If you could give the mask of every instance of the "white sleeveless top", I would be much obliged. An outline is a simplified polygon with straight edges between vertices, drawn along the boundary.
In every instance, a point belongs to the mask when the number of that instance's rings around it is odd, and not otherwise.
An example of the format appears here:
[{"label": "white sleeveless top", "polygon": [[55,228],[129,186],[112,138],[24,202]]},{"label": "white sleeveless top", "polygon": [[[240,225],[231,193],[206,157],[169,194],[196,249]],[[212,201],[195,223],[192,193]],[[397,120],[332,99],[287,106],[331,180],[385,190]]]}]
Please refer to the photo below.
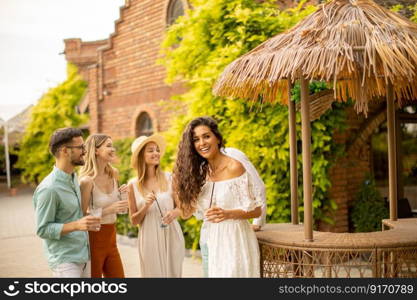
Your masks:
[{"label": "white sleeveless top", "polygon": [[[103,209],[109,205],[110,205],[116,201],[118,201],[118,190],[116,180],[114,180],[113,183],[113,188],[112,192],[108,194],[101,191],[99,187],[93,182],[92,198],[90,201],[94,208],[102,207]],[[101,220],[101,224],[111,224],[115,223],[117,218],[116,214],[109,214],[107,215],[102,217]]]}]

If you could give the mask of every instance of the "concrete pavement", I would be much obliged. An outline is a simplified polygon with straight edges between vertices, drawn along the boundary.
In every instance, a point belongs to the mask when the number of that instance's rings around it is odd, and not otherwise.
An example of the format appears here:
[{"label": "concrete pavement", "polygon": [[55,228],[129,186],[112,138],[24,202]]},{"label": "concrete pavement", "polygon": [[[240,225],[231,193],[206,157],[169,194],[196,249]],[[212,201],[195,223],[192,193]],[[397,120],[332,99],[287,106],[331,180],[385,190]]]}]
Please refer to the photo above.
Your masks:
[{"label": "concrete pavement", "polygon": [[[19,189],[17,196],[10,197],[4,184],[0,184],[0,277],[51,277],[52,274],[48,267],[43,251],[43,245],[42,241],[35,233],[35,221],[34,210],[32,204],[32,199],[33,189],[29,188]],[[125,273],[126,277],[138,277],[138,255],[135,240],[125,238],[118,235],[118,245],[124,266]],[[183,269],[183,277],[203,277],[201,262],[199,257],[193,257],[188,254],[184,260]]]}]

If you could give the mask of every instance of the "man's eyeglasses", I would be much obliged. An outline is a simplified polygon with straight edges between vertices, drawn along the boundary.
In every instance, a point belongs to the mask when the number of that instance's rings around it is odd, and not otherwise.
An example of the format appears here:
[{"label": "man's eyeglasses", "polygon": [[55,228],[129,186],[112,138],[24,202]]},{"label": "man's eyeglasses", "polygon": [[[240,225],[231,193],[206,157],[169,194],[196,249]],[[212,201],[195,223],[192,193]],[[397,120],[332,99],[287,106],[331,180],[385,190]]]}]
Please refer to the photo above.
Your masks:
[{"label": "man's eyeglasses", "polygon": [[86,149],[85,145],[81,145],[77,146],[66,146],[64,147],[71,148],[76,148],[82,150],[82,151],[86,151]]}]

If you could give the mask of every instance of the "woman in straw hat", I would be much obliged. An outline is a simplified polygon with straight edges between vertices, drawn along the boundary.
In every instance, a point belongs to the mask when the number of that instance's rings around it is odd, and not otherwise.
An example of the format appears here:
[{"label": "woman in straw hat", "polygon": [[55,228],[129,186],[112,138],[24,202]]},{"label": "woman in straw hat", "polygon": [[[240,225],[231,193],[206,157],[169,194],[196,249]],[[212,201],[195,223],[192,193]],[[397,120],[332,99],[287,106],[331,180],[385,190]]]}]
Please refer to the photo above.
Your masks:
[{"label": "woman in straw hat", "polygon": [[200,235],[200,245],[207,245],[207,249],[202,248],[202,254],[208,252],[208,277],[260,277],[260,272],[258,243],[254,232],[247,219],[260,217],[262,210],[263,202],[261,185],[256,184],[251,172],[247,171],[242,163],[222,152],[223,138],[218,129],[216,121],[209,117],[199,117],[190,122],[182,135],[173,177],[173,186],[175,199],[182,212],[184,218],[194,213],[203,217],[204,221]]},{"label": "woman in straw hat", "polygon": [[119,188],[117,183],[118,171],[110,165],[116,158],[115,149],[110,136],[103,134],[93,134],[87,138],[85,145],[87,151],[85,164],[80,171],[80,186],[84,213],[96,211],[101,211],[101,225],[99,231],[89,233],[91,257],[91,276],[94,278],[124,278],[124,272],[123,267],[116,243],[116,214],[127,210],[128,206],[127,200],[119,201],[122,197],[127,198],[127,186],[124,185]]},{"label": "woman in straw hat", "polygon": [[180,225],[176,219],[180,214],[180,210],[174,206],[171,188],[171,175],[162,171],[160,167],[160,160],[164,153],[165,149],[165,142],[162,136],[158,135],[153,135],[149,137],[143,136],[139,137],[133,142],[131,147],[132,153],[131,159],[132,167],[136,169],[137,173],[137,177],[129,181],[129,203],[131,222],[135,225],[140,225],[138,236],[139,260],[140,277],[181,277],[182,271],[182,266],[185,250],[184,239]]}]

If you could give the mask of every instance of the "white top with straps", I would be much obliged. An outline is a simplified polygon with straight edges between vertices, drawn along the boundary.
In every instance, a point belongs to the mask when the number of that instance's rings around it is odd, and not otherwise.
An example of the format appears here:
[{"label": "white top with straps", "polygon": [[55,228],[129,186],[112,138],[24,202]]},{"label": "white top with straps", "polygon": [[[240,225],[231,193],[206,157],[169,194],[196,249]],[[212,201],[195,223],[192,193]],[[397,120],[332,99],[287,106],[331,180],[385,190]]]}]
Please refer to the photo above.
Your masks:
[{"label": "white top with straps", "polygon": [[[108,194],[101,191],[99,187],[93,182],[92,198],[90,201],[94,208],[102,207],[103,209],[109,205],[110,205],[116,201],[118,201],[118,190],[116,180],[114,180],[113,183],[113,188],[112,192]],[[116,214],[109,214],[105,216],[102,216],[101,220],[101,224],[111,224],[115,223],[117,218]]]}]

